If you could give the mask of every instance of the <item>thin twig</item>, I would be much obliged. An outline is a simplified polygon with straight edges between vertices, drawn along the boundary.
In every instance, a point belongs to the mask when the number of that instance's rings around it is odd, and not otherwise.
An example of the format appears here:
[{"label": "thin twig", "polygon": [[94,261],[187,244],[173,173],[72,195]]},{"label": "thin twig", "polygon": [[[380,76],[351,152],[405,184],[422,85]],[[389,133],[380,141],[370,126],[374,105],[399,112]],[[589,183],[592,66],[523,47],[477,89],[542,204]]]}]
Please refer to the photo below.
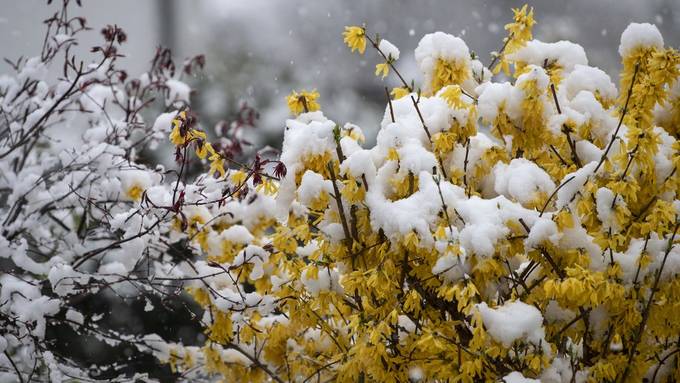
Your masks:
[{"label": "thin twig", "polygon": [[673,233],[669,238],[667,247],[661,264],[655,276],[654,282],[648,299],[642,313],[642,319],[634,337],[632,346],[629,351],[627,363],[621,376],[620,382],[625,382],[631,368],[631,365],[637,351],[637,348],[642,338],[648,320],[655,294],[658,290],[658,287],[666,262],[674,244],[675,237],[680,227],[680,221],[676,218],[677,222],[674,229]]},{"label": "thin twig", "polygon": [[385,87],[385,91],[388,102],[390,112],[391,120],[394,124],[395,120],[395,117],[392,103],[390,95],[387,87]]},{"label": "thin twig", "polygon": [[566,180],[556,188],[546,201],[541,210],[539,216],[540,217],[543,215],[547,207],[550,202],[562,187],[563,187],[568,183],[574,179],[575,179],[575,176],[572,176]]},{"label": "thin twig", "polygon": [[[569,131],[569,129],[566,124],[562,124],[562,131],[565,135],[567,140],[568,145],[570,148],[573,162],[580,168],[583,166],[578,155],[576,151],[575,142],[571,138]],[[562,114],[561,109],[558,101],[554,84],[551,83],[550,86],[554,102],[558,112],[558,114]]]},{"label": "thin twig", "polygon": [[339,213],[344,234],[347,239],[350,240],[352,239],[349,229],[343,206],[342,199],[336,181],[337,181],[332,164],[329,163],[327,167],[329,171],[331,177],[331,181],[333,186],[334,194],[333,196],[336,201]]},{"label": "thin twig", "polygon": [[21,383],[24,383],[24,379],[17,366],[7,351],[6,349],[4,352],[4,353],[10,362],[10,363],[15,370],[18,378]]},{"label": "thin twig", "polygon": [[631,84],[628,90],[626,99],[623,110],[621,115],[617,126],[605,150],[602,155],[600,160],[592,173],[595,174],[599,169],[604,162],[616,138],[621,127],[628,110],[628,106],[632,93],[639,67],[639,63],[636,64]]}]

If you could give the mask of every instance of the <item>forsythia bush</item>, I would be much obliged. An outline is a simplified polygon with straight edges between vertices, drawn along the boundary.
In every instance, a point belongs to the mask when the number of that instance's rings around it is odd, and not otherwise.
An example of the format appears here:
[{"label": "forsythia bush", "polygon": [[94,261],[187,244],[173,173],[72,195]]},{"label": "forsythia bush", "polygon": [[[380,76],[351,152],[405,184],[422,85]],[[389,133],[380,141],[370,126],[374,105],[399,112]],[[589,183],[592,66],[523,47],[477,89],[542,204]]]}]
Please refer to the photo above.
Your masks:
[{"label": "forsythia bush", "polygon": [[[371,36],[367,27],[347,27],[343,37],[351,50],[364,54],[368,44],[380,54],[375,75],[396,74],[404,86],[392,90],[374,148],[363,148],[362,129],[352,124],[339,125],[323,116],[315,92],[294,92],[286,99],[295,118],[287,121],[281,159],[288,172],[279,182],[260,181],[258,198],[270,201],[267,209],[245,208],[227,219],[215,220],[229,207],[209,206],[191,212],[193,225],[184,231],[207,257],[200,273],[223,269],[229,272],[193,283],[188,289],[204,308],[208,339],[203,349],[179,346],[168,350],[171,363],[179,369],[190,369],[200,360],[208,371],[218,373],[227,381],[402,381],[609,382],[674,381],[680,378],[680,319],[680,234],[680,171],[680,54],[664,45],[662,36],[652,24],[631,24],[622,34],[619,50],[624,65],[618,90],[605,72],[589,65],[583,48],[570,42],[546,43],[532,39],[533,11],[524,7],[515,11],[504,46],[488,69],[470,52],[463,39],[441,32],[424,35],[414,54],[425,81],[419,89],[404,81],[396,66],[400,51],[387,40]],[[227,175],[232,188],[254,186],[244,171]],[[492,79],[502,70],[507,82]]]},{"label": "forsythia bush", "polygon": [[[89,289],[164,291],[184,288],[205,310],[199,320],[207,333],[204,345],[186,345],[153,335],[116,337],[168,363],[182,377],[193,381],[220,377],[227,382],[370,382],[613,382],[676,381],[680,379],[680,195],[680,54],[665,45],[656,26],[631,23],[621,35],[622,76],[618,89],[605,72],[589,65],[583,48],[570,42],[545,43],[532,38],[533,9],[516,9],[504,43],[487,68],[458,37],[440,32],[424,35],[414,54],[424,79],[420,87],[406,81],[397,69],[399,49],[364,26],[346,27],[343,39],[351,50],[366,55],[367,46],[377,52],[376,76],[395,75],[403,85],[386,92],[386,106],[374,148],[364,148],[362,128],[349,123],[341,126],[323,116],[317,91],[293,92],[286,100],[294,118],[287,120],[280,161],[258,157],[244,165],[225,151],[238,141],[212,142],[185,105],[159,116],[151,133],[169,136],[179,170],[151,169],[135,162],[133,136],[118,136],[107,114],[89,131],[90,143],[75,152],[52,158],[66,171],[77,165],[77,175],[21,179],[46,158],[22,154],[21,137],[4,141],[3,186],[18,182],[22,191],[10,194],[5,204],[0,256],[12,259],[23,277],[2,276],[0,308],[8,327],[0,331],[5,371],[30,374],[33,351],[48,355],[46,374],[79,375],[41,345],[45,323],[63,315],[76,327],[84,321],[68,299]],[[174,99],[181,98],[186,86],[167,76],[168,67],[142,79],[142,85],[160,77]],[[210,170],[188,181],[185,169],[191,162],[203,162]],[[27,248],[51,253],[47,261],[27,257]],[[35,222],[52,222],[38,230]],[[48,298],[36,286],[53,292]]]}]

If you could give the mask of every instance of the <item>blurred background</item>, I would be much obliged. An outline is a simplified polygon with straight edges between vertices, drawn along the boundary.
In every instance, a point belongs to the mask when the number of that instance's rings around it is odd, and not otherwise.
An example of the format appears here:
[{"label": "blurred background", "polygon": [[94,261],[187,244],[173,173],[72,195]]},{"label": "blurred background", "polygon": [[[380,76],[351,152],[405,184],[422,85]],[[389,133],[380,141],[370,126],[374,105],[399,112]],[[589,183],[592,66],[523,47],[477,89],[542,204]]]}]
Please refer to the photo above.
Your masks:
[{"label": "blurred background", "polygon": [[[326,115],[340,124],[352,122],[363,128],[369,145],[373,142],[385,107],[384,87],[399,86],[390,76],[384,81],[372,74],[379,55],[369,48],[364,55],[352,54],[342,41],[343,26],[366,24],[371,34],[376,32],[400,48],[401,56],[397,65],[407,81],[420,79],[412,53],[424,34],[440,30],[463,38],[484,63],[490,63],[489,52],[500,49],[505,32],[503,26],[512,19],[511,8],[521,6],[524,2],[511,0],[376,0],[370,1],[302,0],[121,0],[109,1],[83,0],[82,8],[74,7],[72,16],[85,16],[93,31],[81,35],[80,46],[82,56],[90,55],[89,48],[101,42],[100,29],[108,24],[120,25],[129,34],[118,66],[135,77],[147,69],[157,46],[170,47],[178,64],[187,57],[205,53],[207,63],[203,73],[182,79],[196,89],[191,102],[207,132],[220,120],[233,118],[244,101],[259,111],[261,117],[256,128],[248,131],[255,147],[280,146],[284,123],[289,114],[284,98],[293,89],[317,89],[321,95],[320,102]],[[656,23],[668,45],[678,48],[680,44],[680,0],[584,0],[554,1],[534,0],[530,5],[535,8],[534,38],[548,42],[566,39],[584,46],[591,64],[609,72],[614,82],[618,82],[620,62],[617,50],[621,33],[631,21]],[[168,339],[191,344],[201,344],[201,330],[192,319],[192,312],[200,316],[200,309],[186,302],[163,302],[155,298],[113,296],[104,292],[77,304],[83,311],[108,314],[101,325],[130,334],[157,333]],[[0,0],[0,56],[14,61],[20,56],[39,55],[45,30],[41,22],[59,9],[60,0],[49,6],[46,0]],[[128,373],[146,371],[165,382],[180,378],[148,356],[144,359],[128,348],[115,350],[91,339],[79,339],[67,328],[49,328],[49,335],[85,363],[123,363]],[[10,65],[1,63],[0,75],[11,72]],[[92,375],[104,378],[114,371],[95,371]],[[152,299],[153,310],[145,311],[147,299]]]},{"label": "blurred background", "polygon": [[[125,59],[121,62],[131,75],[142,72],[147,66],[157,45],[171,48],[180,62],[183,58],[202,53],[206,55],[207,65],[203,74],[187,80],[197,91],[192,100],[202,121],[208,126],[235,113],[241,101],[246,101],[260,111],[261,119],[251,138],[256,144],[278,146],[288,112],[284,98],[292,89],[317,89],[321,95],[321,104],[326,115],[338,123],[353,122],[363,128],[370,144],[375,133],[385,104],[384,87],[398,85],[389,77],[383,81],[372,74],[378,59],[377,53],[368,49],[365,55],[352,54],[343,44],[341,35],[344,26],[366,24],[370,31],[379,33],[401,49],[401,57],[397,65],[407,79],[420,81],[412,53],[423,34],[440,30],[463,38],[485,63],[490,62],[489,52],[500,49],[505,32],[503,27],[512,17],[511,8],[521,6],[525,1],[505,0],[402,0],[348,1],[326,0],[304,1],[244,0],[127,0],[105,1],[83,0],[83,7],[77,10],[95,30],[80,42],[84,52],[100,40],[98,30],[107,24],[119,24],[128,34],[129,40],[124,49]],[[680,46],[680,0],[592,0],[542,1],[528,2],[535,8],[535,38],[548,42],[566,39],[584,46],[591,64],[609,72],[616,83],[620,64],[617,51],[620,34],[631,21],[655,23],[661,31],[668,46]],[[0,0],[0,44],[3,58],[37,54],[44,32],[36,23],[56,11],[57,4],[46,6],[46,0]],[[0,66],[0,73],[8,72],[9,66]]]}]

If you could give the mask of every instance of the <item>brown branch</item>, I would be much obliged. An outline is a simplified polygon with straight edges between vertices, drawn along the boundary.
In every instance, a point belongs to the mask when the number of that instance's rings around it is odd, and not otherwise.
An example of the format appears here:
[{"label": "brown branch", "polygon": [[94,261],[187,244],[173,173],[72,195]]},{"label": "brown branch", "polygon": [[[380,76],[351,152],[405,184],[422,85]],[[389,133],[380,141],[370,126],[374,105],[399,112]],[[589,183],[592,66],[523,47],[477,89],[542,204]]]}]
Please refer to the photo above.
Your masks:
[{"label": "brown branch", "polygon": [[[566,124],[562,124],[562,131],[565,135],[569,146],[571,151],[572,157],[573,162],[580,168],[583,166],[578,155],[576,151],[575,142],[571,138],[569,131],[569,129]],[[558,114],[562,114],[561,109],[558,101],[554,84],[551,83],[550,86],[554,102],[558,112]]]},{"label": "brown branch", "polygon": [[[416,110],[424,130],[427,136],[431,146],[432,145],[433,145],[432,139],[429,130],[426,125],[425,121],[418,106],[418,103],[412,94],[410,97]],[[448,178],[446,171],[444,167],[443,160],[438,156],[436,156],[440,166],[442,173],[445,178]]]},{"label": "brown branch", "polygon": [[342,226],[346,239],[352,240],[344,210],[342,200],[336,181],[337,181],[332,164],[329,163],[327,167],[329,171],[334,192],[333,196],[336,201],[341,221]]},{"label": "brown branch", "polygon": [[493,70],[496,63],[499,58],[502,57],[504,51],[511,40],[514,34],[515,33],[511,33],[505,40],[503,45],[500,51],[495,55],[494,56],[488,68],[493,74]]},{"label": "brown branch", "polygon": [[365,36],[369,41],[372,45],[375,48],[398,77],[404,86],[411,92],[413,91],[412,87],[409,85],[400,73],[393,64],[394,60],[390,60],[385,54],[379,47],[376,41],[371,38],[365,30]]},{"label": "brown branch", "polygon": [[467,182],[467,169],[469,158],[470,143],[470,139],[469,136],[466,140],[465,149],[466,147],[464,162],[463,176],[463,180],[465,188],[465,192],[466,192],[468,198],[470,197],[470,193],[469,188]]},{"label": "brown branch", "polygon": [[622,125],[624,119],[627,113],[629,101],[632,95],[633,89],[639,68],[639,63],[636,64],[631,84],[628,90],[624,107],[617,126],[604,152],[601,157],[601,158],[593,172],[594,175],[599,169],[604,162],[615,140]]},{"label": "brown branch", "polygon": [[541,210],[539,216],[540,217],[543,215],[548,205],[561,188],[574,179],[575,179],[575,176],[572,176],[558,186],[549,197],[546,201]]},{"label": "brown branch", "polygon": [[410,97],[416,110],[424,130],[427,136],[430,143],[431,145],[432,143],[432,138],[429,130],[425,123],[425,121],[418,106],[418,102],[416,100],[413,96],[414,95],[410,95]]},{"label": "brown branch", "polygon": [[57,108],[64,100],[72,95],[71,93],[77,85],[79,80],[83,74],[82,69],[83,65],[81,62],[80,68],[77,73],[75,78],[68,89],[35,123],[32,127],[28,129],[21,139],[4,153],[0,154],[0,159],[4,158],[26,142],[31,136],[33,132],[39,130],[40,125],[48,118],[52,115],[52,114]]},{"label": "brown branch", "polygon": [[230,344],[224,345],[228,348],[234,349],[240,353],[252,362],[255,366],[255,367],[259,368],[266,373],[275,381],[278,383],[284,383],[284,381],[280,378],[258,359],[248,353],[239,346],[233,343],[228,343]]},{"label": "brown branch", "polygon": [[394,124],[395,121],[395,117],[393,108],[392,101],[390,97],[389,92],[387,87],[385,87],[385,91],[388,102],[390,113],[391,119]]}]

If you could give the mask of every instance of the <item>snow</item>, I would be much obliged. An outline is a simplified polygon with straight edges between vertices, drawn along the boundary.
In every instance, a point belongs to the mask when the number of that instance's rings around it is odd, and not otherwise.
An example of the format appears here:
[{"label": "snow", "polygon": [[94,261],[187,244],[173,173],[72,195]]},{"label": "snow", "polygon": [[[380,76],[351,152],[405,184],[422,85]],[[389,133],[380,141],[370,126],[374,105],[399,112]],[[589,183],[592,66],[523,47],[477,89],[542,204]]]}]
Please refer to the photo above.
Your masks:
[{"label": "snow", "polygon": [[622,34],[618,51],[621,57],[625,57],[633,53],[636,49],[663,48],[664,42],[662,35],[655,25],[647,23],[631,23],[626,28]]},{"label": "snow", "polygon": [[535,198],[538,192],[542,192],[548,195],[555,189],[555,185],[550,176],[533,162],[522,158],[512,160],[509,164],[499,163],[493,168],[494,176],[494,189],[496,193],[503,195],[509,199],[517,201],[523,204],[530,202]]},{"label": "snow", "polygon": [[657,183],[662,184],[666,178],[673,172],[675,167],[673,161],[676,152],[673,147],[675,140],[667,131],[659,127],[654,127],[654,132],[661,144],[657,146],[657,151],[654,158],[656,177]]},{"label": "snow", "polygon": [[[434,223],[441,208],[441,202],[439,198],[438,189],[430,174],[424,171],[418,174],[418,191],[406,198],[395,201],[391,201],[385,197],[386,179],[396,167],[396,163],[391,162],[381,168],[376,181],[370,188],[366,196],[366,203],[371,212],[371,225],[376,229],[382,229],[387,236],[391,238],[403,236],[413,231],[417,232],[420,238],[427,242],[432,240],[430,225]],[[460,188],[447,183],[441,183],[441,189],[445,199],[463,199],[464,191]]]},{"label": "snow", "polygon": [[409,334],[416,332],[416,325],[408,316],[404,315],[399,315],[398,317],[399,335],[401,341],[404,338]]},{"label": "snow", "polygon": [[232,263],[233,266],[237,266],[249,263],[253,265],[253,267],[249,275],[250,280],[257,280],[261,278],[265,275],[265,264],[269,258],[269,253],[259,246],[249,245],[239,252]]},{"label": "snow", "polygon": [[84,324],[84,315],[79,312],[72,309],[68,309],[66,313],[65,318],[68,320],[76,323],[82,325]]},{"label": "snow", "polygon": [[[418,139],[423,143],[427,142],[427,137],[419,116],[411,98],[408,95],[397,100],[393,100],[392,103],[395,119],[397,125],[389,129],[390,138],[396,142],[402,141],[408,138]],[[445,100],[439,97],[420,97],[414,96],[418,102],[418,108],[431,135],[449,129],[452,118],[452,112]],[[376,141],[378,147],[389,146],[394,146],[394,143],[390,144],[385,142],[383,136],[387,134],[386,130],[392,122],[390,110],[387,104],[381,124],[381,129],[378,133]]]},{"label": "snow", "polygon": [[298,201],[307,206],[320,196],[322,192],[331,193],[333,190],[332,182],[329,180],[325,180],[321,175],[310,170],[307,170],[303,175],[300,186],[297,188]]},{"label": "snow", "polygon": [[28,79],[36,79],[43,80],[47,75],[48,69],[39,56],[35,56],[27,59],[17,76],[18,81],[22,83]]},{"label": "snow", "polygon": [[407,141],[404,145],[397,150],[400,161],[401,171],[407,171],[417,175],[422,171],[431,171],[438,166],[438,161],[434,154],[426,149],[418,143],[414,143],[413,141]]},{"label": "snow", "polygon": [[189,104],[191,89],[186,83],[175,79],[170,79],[166,81],[166,85],[168,88],[168,95],[166,99],[166,105],[170,105],[177,101],[181,101]]},{"label": "snow", "polygon": [[580,45],[567,41],[560,41],[552,43],[546,43],[539,40],[532,40],[527,42],[525,46],[521,48],[516,52],[508,55],[508,59],[538,66],[543,66],[546,61],[549,65],[556,64],[567,73],[571,72],[576,65],[587,65],[588,61],[584,50]]},{"label": "snow", "polygon": [[0,276],[0,313],[23,322],[28,322],[34,324],[30,334],[39,338],[44,338],[46,327],[46,316],[56,314],[60,308],[60,301],[43,295],[40,291],[40,287],[21,280],[9,274]]},{"label": "snow", "polygon": [[461,245],[468,253],[483,257],[491,257],[496,251],[496,243],[510,233],[506,225],[507,221],[521,218],[529,225],[533,224],[539,214],[534,210],[529,210],[516,203],[512,202],[501,196],[491,199],[484,199],[475,196],[461,201],[447,201],[447,205],[454,207],[466,223],[459,236]]},{"label": "snow", "polygon": [[248,367],[252,365],[252,361],[249,359],[239,351],[232,349],[221,350],[221,358],[224,363],[230,363],[239,364]]},{"label": "snow", "polygon": [[618,92],[616,87],[607,73],[598,68],[580,64],[576,64],[573,69],[566,77],[563,83],[564,89],[566,89],[566,95],[569,100],[573,99],[578,93],[585,90],[594,94],[598,94],[606,100],[614,100],[618,97]]},{"label": "snow", "polygon": [[432,273],[441,277],[447,281],[452,282],[458,281],[466,274],[467,270],[465,265],[466,255],[464,249],[462,254],[457,256],[452,254],[446,254],[438,258],[437,261],[432,269]]},{"label": "snow", "polygon": [[547,344],[545,340],[545,331],[542,324],[543,318],[540,311],[533,306],[524,303],[520,301],[507,302],[503,305],[495,309],[489,307],[485,301],[475,305],[481,315],[485,327],[488,333],[497,341],[501,343],[506,347],[510,347],[515,341],[520,340],[526,341],[536,346],[543,345],[544,351]]},{"label": "snow", "polygon": [[123,92],[116,88],[111,87],[99,84],[96,84],[90,88],[80,97],[80,101],[83,105],[84,108],[94,113],[113,112],[112,104],[115,102],[125,102],[126,97],[124,96]]},{"label": "snow", "polygon": [[416,366],[409,368],[409,380],[412,382],[416,382],[420,381],[424,379],[424,372],[421,367]]},{"label": "snow", "polygon": [[526,240],[525,243],[528,248],[537,248],[542,245],[543,242],[547,241],[551,242],[556,245],[560,237],[560,235],[556,223],[552,219],[546,218],[539,218],[532,227]]},{"label": "snow", "polygon": [[314,278],[308,275],[308,271],[306,268],[301,274],[301,281],[305,288],[311,295],[316,297],[322,292],[333,291],[342,294],[344,291],[339,282],[339,274],[337,270],[328,268],[319,268],[317,278]]},{"label": "snow", "polygon": [[253,241],[254,237],[245,226],[239,225],[233,225],[226,229],[221,231],[220,235],[220,239],[228,241],[234,243],[247,244]]},{"label": "snow", "polygon": [[595,161],[599,161],[604,151],[591,142],[586,140],[580,140],[575,142],[575,146],[576,152],[579,158],[582,162],[589,163]]},{"label": "snow", "polygon": [[615,193],[607,188],[603,187],[598,189],[595,194],[596,208],[598,219],[602,222],[604,230],[609,230],[611,227],[616,233],[618,230],[618,226],[615,221],[614,210],[614,205],[623,205],[625,208],[625,203],[620,196],[616,196],[616,202],[614,202],[615,197]]},{"label": "snow", "polygon": [[427,34],[420,40],[415,51],[415,58],[418,67],[424,75],[424,80],[423,84],[426,91],[430,91],[433,73],[438,59],[446,61],[452,61],[460,63],[465,63],[469,68],[470,53],[466,44],[462,39],[446,33],[439,32]]},{"label": "snow", "polygon": [[469,50],[465,42],[461,39],[452,35],[441,32],[426,34],[420,41],[415,51],[415,57],[419,67],[424,72],[428,72],[434,65],[433,59],[441,58],[448,61],[461,60],[465,61],[470,59]]},{"label": "snow", "polygon": [[119,177],[121,182],[122,194],[126,195],[130,192],[132,188],[139,188],[142,192],[160,181],[160,175],[145,170],[135,169],[127,169],[122,171],[121,170]]},{"label": "snow", "polygon": [[665,126],[669,126],[674,122],[672,122],[674,107],[673,109],[673,104],[678,102],[680,99],[680,81],[675,81],[668,91],[669,96],[665,103],[661,105],[657,104],[654,111],[655,121],[657,125]]},{"label": "snow", "polygon": [[386,39],[381,39],[378,45],[378,49],[383,52],[383,54],[389,58],[387,59],[398,60],[399,58],[400,52],[398,48]]},{"label": "snow", "polygon": [[[581,114],[584,123],[589,121],[591,125],[591,134],[597,139],[604,142],[608,142],[618,123],[617,119],[608,112],[596,98],[594,94],[588,91],[580,91],[566,106],[563,111],[563,114],[568,114],[569,118],[574,118],[574,114]],[[613,145],[612,149],[617,148]],[[618,134],[621,136],[622,132]]]},{"label": "snow", "polygon": [[581,168],[574,172],[566,175],[562,180],[560,185],[563,185],[557,193],[556,205],[559,210],[573,201],[572,200],[576,194],[581,190],[589,178],[593,173],[598,163],[594,161],[585,165]]},{"label": "snow", "polygon": [[335,144],[333,136],[333,130],[336,124],[324,116],[321,111],[304,113],[295,118],[287,120],[280,160],[284,163],[287,169],[287,175],[281,180],[277,200],[277,217],[283,219],[287,217],[289,206],[295,198],[296,186],[295,181],[297,172],[301,170],[303,165],[302,159],[315,155],[322,155],[327,152],[335,153]]},{"label": "snow", "polygon": [[540,383],[540,380],[535,379],[525,378],[524,375],[519,372],[515,371],[507,375],[502,378],[504,383]]},{"label": "snow", "polygon": [[48,279],[50,282],[52,290],[59,296],[66,296],[72,294],[75,290],[75,283],[86,285],[90,279],[90,275],[82,274],[74,270],[70,265],[61,264],[57,264],[51,268],[48,275]]},{"label": "snow", "polygon": [[172,126],[172,120],[178,115],[179,111],[171,111],[173,112],[162,113],[157,117],[153,125],[153,131],[167,133],[171,132]]},{"label": "snow", "polygon": [[527,66],[527,71],[519,76],[517,79],[515,86],[518,87],[525,82],[532,81],[536,81],[536,88],[540,90],[541,89],[545,89],[549,86],[550,82],[550,78],[547,74],[544,68],[539,65],[534,65],[532,64]]},{"label": "snow", "polygon": [[500,83],[486,83],[479,86],[475,91],[479,94],[478,101],[478,112],[480,117],[485,121],[490,123],[494,121],[502,109],[507,114],[513,118],[517,118],[519,114],[521,98],[517,97],[513,97],[514,89],[513,85],[508,82],[502,82]]},{"label": "snow", "polygon": [[341,174],[346,175],[358,176],[365,175],[368,180],[373,180],[377,171],[373,161],[373,152],[370,150],[359,150],[347,156],[341,165]]}]

